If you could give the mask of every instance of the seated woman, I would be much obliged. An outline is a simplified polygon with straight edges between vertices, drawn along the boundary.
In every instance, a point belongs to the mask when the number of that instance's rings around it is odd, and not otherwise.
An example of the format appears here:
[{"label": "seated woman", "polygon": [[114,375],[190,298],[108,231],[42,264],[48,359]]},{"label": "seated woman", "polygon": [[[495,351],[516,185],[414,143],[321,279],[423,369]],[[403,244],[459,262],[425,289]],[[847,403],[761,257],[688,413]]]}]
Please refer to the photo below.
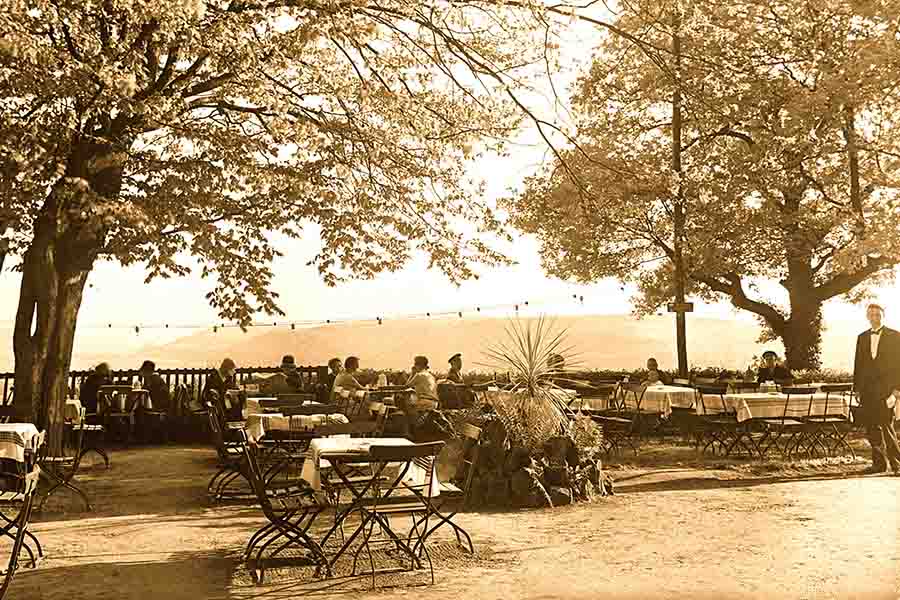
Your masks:
[{"label": "seated woman", "polygon": [[668,377],[659,370],[657,359],[650,357],[647,362],[647,369],[648,373],[646,378],[643,383],[644,386],[659,385],[663,385],[668,384]]},{"label": "seated woman", "polygon": [[429,411],[436,409],[439,401],[436,378],[429,370],[429,363],[426,356],[415,356],[411,375],[406,385],[415,391],[415,398],[406,397],[399,400],[398,405],[405,417],[406,430],[404,433],[409,437],[415,438],[415,430],[421,417]]},{"label": "seated woman", "polygon": [[333,386],[330,392],[329,402],[333,404],[339,399],[339,390],[346,390],[352,394],[357,391],[365,390],[367,388],[359,383],[356,377],[360,364],[360,358],[353,356],[349,356],[344,363],[344,369],[335,376]]},{"label": "seated woman", "polygon": [[783,366],[778,363],[778,356],[773,350],[769,350],[763,353],[764,365],[758,370],[757,383],[761,384],[769,381],[778,382],[790,381],[794,379],[793,374]]}]

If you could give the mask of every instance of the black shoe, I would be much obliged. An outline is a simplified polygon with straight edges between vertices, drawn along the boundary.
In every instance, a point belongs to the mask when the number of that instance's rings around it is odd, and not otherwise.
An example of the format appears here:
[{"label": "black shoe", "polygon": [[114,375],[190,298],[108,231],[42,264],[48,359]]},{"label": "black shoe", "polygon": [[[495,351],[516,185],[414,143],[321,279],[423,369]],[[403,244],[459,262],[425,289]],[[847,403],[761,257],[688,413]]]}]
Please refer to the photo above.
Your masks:
[{"label": "black shoe", "polygon": [[882,474],[887,472],[887,467],[879,467],[871,466],[866,469],[860,472],[861,475],[865,475]]}]

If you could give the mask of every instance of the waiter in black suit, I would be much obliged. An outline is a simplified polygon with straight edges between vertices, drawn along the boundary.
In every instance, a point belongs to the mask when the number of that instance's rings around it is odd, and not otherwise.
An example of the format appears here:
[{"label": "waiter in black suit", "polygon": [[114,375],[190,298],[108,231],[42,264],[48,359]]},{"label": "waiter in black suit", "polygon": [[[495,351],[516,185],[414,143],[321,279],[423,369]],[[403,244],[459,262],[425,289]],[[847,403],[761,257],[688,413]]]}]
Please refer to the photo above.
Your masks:
[{"label": "waiter in black suit", "polygon": [[854,383],[860,402],[857,419],[860,424],[866,427],[866,434],[872,448],[873,464],[865,473],[885,473],[889,464],[896,475],[900,475],[900,449],[894,428],[894,412],[892,405],[900,395],[900,333],[883,325],[884,309],[881,305],[873,304],[867,307],[867,315],[871,328],[858,336],[855,356]]}]

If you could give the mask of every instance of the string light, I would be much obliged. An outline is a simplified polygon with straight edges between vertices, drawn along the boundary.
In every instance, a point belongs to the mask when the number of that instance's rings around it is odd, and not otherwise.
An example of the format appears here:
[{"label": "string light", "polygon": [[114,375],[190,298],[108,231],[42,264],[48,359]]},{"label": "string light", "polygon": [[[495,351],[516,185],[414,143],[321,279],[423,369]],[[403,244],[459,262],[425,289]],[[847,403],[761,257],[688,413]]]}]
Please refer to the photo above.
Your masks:
[{"label": "string light", "polygon": [[[240,323],[198,324],[176,324],[164,323],[138,326],[109,323],[93,325],[87,324],[80,326],[83,328],[100,327],[104,326],[109,329],[118,328],[133,328],[137,334],[142,329],[206,329],[211,327],[214,333],[223,328],[241,327]],[[290,321],[256,322],[248,323],[241,328],[245,331],[251,327],[269,327],[290,326],[291,330],[296,330],[298,324],[313,326],[340,324],[346,324],[372,322],[369,318],[362,318],[356,317],[343,319],[307,320]],[[376,320],[378,324],[383,324],[385,319],[396,320],[420,318],[424,317],[431,318],[441,317],[446,318],[452,317],[463,318],[464,310],[452,310],[443,312],[432,312],[400,314],[388,316],[377,316]],[[479,314],[488,310],[498,311],[512,309],[518,314],[521,307],[531,307],[531,300],[526,300],[515,304],[502,304],[474,307],[474,312]],[[584,297],[573,293],[572,298],[583,303]],[[560,301],[549,299],[544,301],[537,301],[537,305]]]}]

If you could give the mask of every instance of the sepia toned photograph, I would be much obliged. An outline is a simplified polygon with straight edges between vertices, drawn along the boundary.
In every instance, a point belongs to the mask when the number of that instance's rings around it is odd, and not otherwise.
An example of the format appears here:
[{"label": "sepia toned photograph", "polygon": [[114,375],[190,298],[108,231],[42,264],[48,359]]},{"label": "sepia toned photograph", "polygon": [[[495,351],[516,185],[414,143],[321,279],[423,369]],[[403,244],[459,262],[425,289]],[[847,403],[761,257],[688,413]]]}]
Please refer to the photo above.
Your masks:
[{"label": "sepia toned photograph", "polygon": [[601,600],[900,600],[900,0],[0,0],[0,600]]}]

